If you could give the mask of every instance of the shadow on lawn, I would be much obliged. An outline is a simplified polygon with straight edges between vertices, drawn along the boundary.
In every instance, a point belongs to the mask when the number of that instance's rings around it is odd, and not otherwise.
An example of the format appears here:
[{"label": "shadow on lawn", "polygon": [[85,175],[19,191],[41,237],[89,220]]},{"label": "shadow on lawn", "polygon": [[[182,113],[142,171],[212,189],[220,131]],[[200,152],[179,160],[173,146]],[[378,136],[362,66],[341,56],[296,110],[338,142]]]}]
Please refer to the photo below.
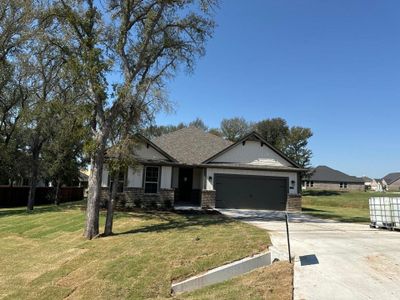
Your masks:
[{"label": "shadow on lawn", "polygon": [[[171,214],[170,212],[156,211],[150,212],[143,212],[139,214],[135,213],[135,217],[156,218],[158,218],[166,222],[164,223],[152,225],[130,230],[123,232],[113,234],[116,235],[120,235],[142,233],[157,232],[174,229],[184,229],[189,227],[202,226],[218,225],[223,224],[227,224],[231,223],[235,221],[222,215],[219,213],[214,211],[210,212],[194,211],[175,211]],[[175,214],[179,214],[179,219]]]},{"label": "shadow on lawn", "polygon": [[335,196],[340,195],[346,193],[346,192],[333,191],[327,190],[305,190],[307,191],[303,191],[303,196]]}]

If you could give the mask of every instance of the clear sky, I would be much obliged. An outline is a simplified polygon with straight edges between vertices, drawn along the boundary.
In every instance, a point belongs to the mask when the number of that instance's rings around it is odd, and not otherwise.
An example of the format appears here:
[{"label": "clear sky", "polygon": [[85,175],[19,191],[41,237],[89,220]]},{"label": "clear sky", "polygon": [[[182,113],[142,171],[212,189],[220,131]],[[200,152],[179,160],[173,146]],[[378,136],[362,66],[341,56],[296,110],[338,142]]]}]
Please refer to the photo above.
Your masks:
[{"label": "clear sky", "polygon": [[193,75],[181,74],[169,85],[170,97],[175,103],[175,114],[158,114],[157,124],[173,124],[190,121],[200,116],[210,127],[218,127],[221,119],[240,116],[252,121],[275,117],[284,117],[291,126],[296,125],[313,128],[314,136],[309,142],[314,154],[312,165],[324,164],[353,175],[381,177],[390,172],[400,170],[400,1],[354,0],[304,0],[300,1],[286,0],[224,0],[216,13],[217,28],[214,37],[207,45],[207,55],[199,60]]}]

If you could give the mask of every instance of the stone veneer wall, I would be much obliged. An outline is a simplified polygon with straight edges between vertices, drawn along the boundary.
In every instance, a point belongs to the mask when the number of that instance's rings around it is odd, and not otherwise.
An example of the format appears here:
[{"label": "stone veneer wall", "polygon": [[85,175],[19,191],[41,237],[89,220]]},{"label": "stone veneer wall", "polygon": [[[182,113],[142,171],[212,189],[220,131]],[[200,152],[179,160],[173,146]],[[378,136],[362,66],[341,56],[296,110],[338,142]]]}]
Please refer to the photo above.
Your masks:
[{"label": "stone veneer wall", "polygon": [[287,204],[287,211],[301,211],[302,209],[302,196],[300,195],[288,195]]},{"label": "stone veneer wall", "polygon": [[110,196],[109,193],[109,188],[107,187],[102,187],[100,193],[100,207],[105,207],[107,202],[108,201]]},{"label": "stone veneer wall", "polygon": [[354,191],[363,191],[365,188],[364,183],[347,183],[347,188],[342,187],[341,189],[340,187],[340,183],[322,182],[317,182],[313,181],[313,187],[310,186],[305,188],[305,190],[323,190],[342,191],[349,191],[347,190]]},{"label": "stone veneer wall", "polygon": [[201,195],[201,207],[204,208],[215,208],[216,195],[216,191],[214,190],[202,190]]},{"label": "stone veneer wall", "polygon": [[[145,194],[143,188],[126,188],[123,193],[118,193],[117,197],[116,206],[117,209],[130,209],[135,207],[142,208],[172,208],[174,204],[174,189],[160,189],[159,193],[155,194]],[[109,188],[102,188],[101,197],[101,203],[102,207],[104,207],[109,198]]]}]

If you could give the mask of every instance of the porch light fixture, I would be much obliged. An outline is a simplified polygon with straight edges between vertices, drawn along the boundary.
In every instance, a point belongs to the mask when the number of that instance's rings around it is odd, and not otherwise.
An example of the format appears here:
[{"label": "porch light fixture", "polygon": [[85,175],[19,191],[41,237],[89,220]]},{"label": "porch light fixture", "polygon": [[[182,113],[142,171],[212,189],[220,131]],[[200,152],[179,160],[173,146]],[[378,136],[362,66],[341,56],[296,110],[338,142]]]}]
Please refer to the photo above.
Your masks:
[{"label": "porch light fixture", "polygon": [[211,183],[212,181],[212,176],[209,176],[208,178]]}]

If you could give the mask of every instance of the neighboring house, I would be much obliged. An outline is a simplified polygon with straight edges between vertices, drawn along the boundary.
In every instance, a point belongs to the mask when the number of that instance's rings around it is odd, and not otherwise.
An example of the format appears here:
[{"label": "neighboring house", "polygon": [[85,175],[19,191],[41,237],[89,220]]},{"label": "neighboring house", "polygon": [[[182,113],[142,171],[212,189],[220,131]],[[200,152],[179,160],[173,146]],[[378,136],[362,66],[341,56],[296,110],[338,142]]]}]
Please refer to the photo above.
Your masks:
[{"label": "neighboring house", "polygon": [[330,168],[326,166],[319,166],[311,170],[312,175],[306,180],[303,179],[302,188],[308,190],[332,190],[336,191],[347,190],[357,190],[362,191],[365,189],[364,184],[364,180],[355,176],[351,176],[337,170]]},{"label": "neighboring house", "polygon": [[372,179],[371,184],[371,188],[369,188],[373,191],[380,192],[386,191],[387,189],[387,185],[384,179]]},{"label": "neighboring house", "polygon": [[[194,127],[189,127],[161,136],[150,141],[144,137],[140,137],[141,142],[138,146],[135,154],[140,165],[134,168],[129,168],[119,176],[119,192],[117,205],[124,207],[143,206],[175,206],[182,205],[208,207],[261,209],[283,210],[287,209],[301,209],[300,182],[300,173],[305,171],[279,151],[270,145],[256,132],[252,132],[237,142],[233,143]],[[103,190],[102,197],[103,201],[108,199],[111,184],[106,164],[101,178]]]},{"label": "neighboring house", "polygon": [[85,170],[80,170],[79,175],[78,181],[79,180],[78,186],[84,188],[84,197],[87,198],[88,194],[88,187],[89,171]]},{"label": "neighboring house", "polygon": [[87,189],[88,187],[89,172],[85,170],[80,170],[79,173],[78,182],[78,186]]},{"label": "neighboring house", "polygon": [[394,173],[390,173],[386,175],[383,179],[386,182],[387,186],[387,190],[392,191],[399,191],[400,189],[400,172],[396,172]]},{"label": "neighboring house", "polygon": [[372,190],[372,184],[374,179],[370,178],[366,176],[362,176],[361,178],[362,178],[364,182],[364,186],[366,191],[368,190]]}]

